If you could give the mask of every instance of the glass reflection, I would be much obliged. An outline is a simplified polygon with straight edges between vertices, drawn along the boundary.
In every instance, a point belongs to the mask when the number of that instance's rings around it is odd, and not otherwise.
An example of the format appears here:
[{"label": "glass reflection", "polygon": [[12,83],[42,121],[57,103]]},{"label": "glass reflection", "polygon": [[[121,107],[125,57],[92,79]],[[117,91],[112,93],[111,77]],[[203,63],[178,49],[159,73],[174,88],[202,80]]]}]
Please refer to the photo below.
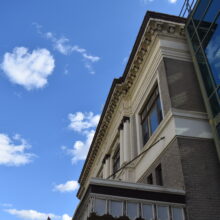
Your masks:
[{"label": "glass reflection", "polygon": [[173,220],[184,220],[183,211],[183,209],[182,208],[174,207],[176,208],[172,208],[172,210]]},{"label": "glass reflection", "polygon": [[122,202],[116,201],[111,201],[110,204],[110,214],[114,217],[118,217],[122,216],[123,206]]},{"label": "glass reflection", "polygon": [[143,216],[144,220],[153,220],[154,219],[153,210],[153,206],[148,204],[144,204],[143,207]]},{"label": "glass reflection", "polygon": [[101,216],[105,214],[106,206],[106,200],[100,199],[95,199],[95,210],[94,210],[97,215]]},{"label": "glass reflection", "polygon": [[214,26],[216,27],[214,34],[212,35],[212,31],[210,34],[211,36],[209,37],[210,39],[205,49],[205,52],[211,69],[216,83],[218,86],[220,83],[220,30],[219,26],[220,22],[220,16]]},{"label": "glass reflection", "polygon": [[158,220],[169,220],[169,218],[168,207],[166,206],[158,206],[157,209]]},{"label": "glass reflection", "polygon": [[128,202],[127,205],[127,216],[128,216],[130,220],[135,220],[137,218],[138,204],[136,203]]}]

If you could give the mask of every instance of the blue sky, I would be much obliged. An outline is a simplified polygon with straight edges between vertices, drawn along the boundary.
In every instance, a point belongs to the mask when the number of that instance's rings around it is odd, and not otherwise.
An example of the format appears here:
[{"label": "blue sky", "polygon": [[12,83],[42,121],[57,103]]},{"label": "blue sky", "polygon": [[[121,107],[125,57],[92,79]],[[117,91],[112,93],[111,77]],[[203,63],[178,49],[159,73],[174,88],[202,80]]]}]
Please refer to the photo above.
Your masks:
[{"label": "blue sky", "polygon": [[0,113],[0,220],[28,219],[35,220],[44,220],[50,213],[51,219],[70,220],[78,203],[76,196],[78,186],[77,182],[92,138],[113,79],[122,75],[129,55],[144,16],[147,10],[158,11],[178,15],[184,0],[61,0],[2,0],[0,10],[0,25],[1,29],[0,42],[0,98],[1,104]]}]

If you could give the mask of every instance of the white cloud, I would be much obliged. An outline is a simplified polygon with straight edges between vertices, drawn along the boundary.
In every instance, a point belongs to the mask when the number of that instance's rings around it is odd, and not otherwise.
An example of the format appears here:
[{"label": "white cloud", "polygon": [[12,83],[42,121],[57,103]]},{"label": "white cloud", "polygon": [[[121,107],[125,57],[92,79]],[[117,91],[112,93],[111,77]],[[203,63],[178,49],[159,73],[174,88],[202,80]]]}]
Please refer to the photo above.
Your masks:
[{"label": "white cloud", "polygon": [[24,87],[28,90],[42,88],[47,84],[47,80],[48,76],[52,74],[55,66],[55,62],[53,57],[47,49],[38,49],[34,50],[30,53],[28,52],[28,48],[22,47],[15,47],[12,53],[8,52],[4,54],[3,62],[1,64],[1,68],[9,79],[13,83],[20,85]]},{"label": "white cloud", "polygon": [[71,44],[69,39],[68,38],[64,36],[60,37],[57,37],[56,34],[55,34],[51,32],[45,32],[47,33],[42,32],[42,26],[36,23],[32,24],[36,27],[38,33],[44,37],[52,42],[54,50],[55,50],[64,55],[69,55],[73,52],[79,53],[83,58],[83,60],[85,68],[87,68],[90,73],[93,74],[96,72],[93,70],[92,63],[98,62],[100,59],[100,57],[89,54],[86,49],[82,48],[77,45],[75,45]]},{"label": "white cloud", "polygon": [[[206,53],[209,61],[212,65],[213,66],[217,69],[220,67],[220,61],[219,63],[220,57],[220,37],[218,36],[216,37],[214,37],[209,43],[206,49]],[[219,72],[217,77],[220,79],[220,75]],[[216,72],[218,72],[217,70]]]},{"label": "white cloud", "polygon": [[55,50],[56,50],[62,54],[64,55],[68,55],[73,52],[76,52],[82,55],[82,57],[89,61],[94,62],[96,62],[100,60],[100,57],[91,55],[89,55],[86,49],[82,48],[81,48],[77,45],[71,45],[69,39],[63,36],[59,38],[57,38],[52,32],[48,32],[44,34],[46,37],[48,39],[52,41]]},{"label": "white cloud", "polygon": [[62,220],[72,220],[72,219],[69,215],[65,214],[62,216]]},{"label": "white cloud", "polygon": [[79,187],[79,185],[77,181],[67,181],[66,183],[62,184],[55,185],[54,190],[54,191],[65,192],[72,192],[78,189]]},{"label": "white cloud", "polygon": [[61,53],[61,54],[66,55],[70,54],[72,52],[72,48],[70,44],[69,46],[69,39],[65,38],[67,37],[56,38],[54,34],[50,32],[48,32],[43,35],[48,39],[52,41],[54,49]]},{"label": "white cloud", "polygon": [[33,220],[45,220],[49,217],[48,216],[52,219],[61,219],[61,217],[53,214],[51,213],[43,213],[33,210],[25,210],[9,209],[4,210],[10,214],[22,219]]},{"label": "white cloud", "polygon": [[100,117],[100,115],[94,115],[94,113],[92,112],[85,113],[79,112],[77,112],[74,114],[69,113],[68,117],[70,121],[69,128],[75,131],[79,132],[84,131],[88,131],[88,129],[96,127],[99,121]]},{"label": "white cloud", "polygon": [[168,0],[170,4],[171,3],[176,3],[178,1],[176,0]]},{"label": "white cloud", "polygon": [[51,40],[53,43],[53,45],[54,49],[64,55],[68,55],[72,53],[72,52],[76,52],[80,54],[83,57],[84,61],[84,65],[87,70],[92,74],[93,74],[96,72],[93,70],[92,63],[98,62],[100,59],[100,57],[88,54],[87,50],[83,48],[81,48],[77,45],[72,45],[69,43],[69,39],[65,37],[57,38],[56,39],[55,35],[50,32],[49,32],[45,34],[47,38]]},{"label": "white cloud", "polygon": [[70,155],[72,156],[72,163],[76,163],[79,160],[85,160],[86,157],[92,141],[95,133],[95,129],[100,119],[100,115],[96,115],[92,112],[85,113],[79,112],[74,113],[76,114],[69,114],[68,117],[70,121],[70,123],[68,127],[74,131],[79,133],[86,138],[82,141],[83,140],[78,140],[74,142],[73,147],[70,149],[63,146],[60,148],[65,151]]},{"label": "white cloud", "polygon": [[85,160],[89,150],[91,144],[94,136],[95,132],[94,130],[89,130],[85,135],[86,137],[85,141],[78,140],[73,144],[73,148],[68,150],[67,152],[72,156],[72,163],[74,164],[79,160]]},{"label": "white cloud", "polygon": [[71,217],[69,215],[65,214],[64,214],[61,216],[56,215],[51,213],[42,213],[35,210],[24,210],[10,209],[6,209],[5,211],[10,214],[22,219],[29,220],[45,220],[49,217],[53,220],[71,220]]},{"label": "white cloud", "polygon": [[11,138],[7,135],[2,133],[0,133],[0,165],[13,166],[17,166],[24,165],[30,163],[35,155],[30,153],[26,153],[25,151],[31,147],[27,142],[25,139],[21,138],[20,134],[19,136],[18,134]]}]

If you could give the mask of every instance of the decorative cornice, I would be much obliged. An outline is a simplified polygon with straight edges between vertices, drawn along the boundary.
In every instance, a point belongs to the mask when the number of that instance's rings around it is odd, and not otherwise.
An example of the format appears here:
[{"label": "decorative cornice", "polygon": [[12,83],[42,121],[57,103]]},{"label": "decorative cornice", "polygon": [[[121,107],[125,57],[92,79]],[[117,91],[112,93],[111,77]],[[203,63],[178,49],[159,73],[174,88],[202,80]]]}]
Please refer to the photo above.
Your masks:
[{"label": "decorative cornice", "polygon": [[[127,66],[128,70],[117,82],[114,86],[113,90],[107,104],[107,107],[102,118],[102,120],[99,129],[97,129],[96,134],[93,141],[87,158],[82,171],[79,181],[82,186],[87,178],[92,167],[92,165],[96,157],[97,153],[104,138],[107,130],[116,108],[122,96],[126,95],[134,83],[136,78],[139,73],[144,61],[149,54],[152,43],[157,35],[175,36],[180,37],[184,37],[184,24],[183,20],[179,21],[178,17],[166,15],[170,18],[163,20],[155,18],[150,18],[145,25],[144,30],[139,34],[135,44],[137,48],[133,48],[133,52],[134,56],[130,58]],[[172,18],[176,18],[176,20],[172,21],[171,17]],[[78,195],[82,193],[79,189]]]}]

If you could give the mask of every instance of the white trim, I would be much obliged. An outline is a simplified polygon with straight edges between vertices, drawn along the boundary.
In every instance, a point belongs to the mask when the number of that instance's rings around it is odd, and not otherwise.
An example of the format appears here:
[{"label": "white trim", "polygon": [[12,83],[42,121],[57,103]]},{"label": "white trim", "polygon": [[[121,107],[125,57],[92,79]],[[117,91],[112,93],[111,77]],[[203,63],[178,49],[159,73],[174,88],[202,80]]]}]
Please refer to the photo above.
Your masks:
[{"label": "white trim", "polygon": [[144,184],[138,183],[134,183],[122,181],[114,180],[107,180],[96,178],[92,178],[90,182],[90,184],[101,186],[109,186],[121,188],[128,189],[132,189],[146,191],[163,192],[169,193],[172,194],[176,194],[185,195],[185,191],[184,190],[172,189],[161,186],[151,185]]}]

